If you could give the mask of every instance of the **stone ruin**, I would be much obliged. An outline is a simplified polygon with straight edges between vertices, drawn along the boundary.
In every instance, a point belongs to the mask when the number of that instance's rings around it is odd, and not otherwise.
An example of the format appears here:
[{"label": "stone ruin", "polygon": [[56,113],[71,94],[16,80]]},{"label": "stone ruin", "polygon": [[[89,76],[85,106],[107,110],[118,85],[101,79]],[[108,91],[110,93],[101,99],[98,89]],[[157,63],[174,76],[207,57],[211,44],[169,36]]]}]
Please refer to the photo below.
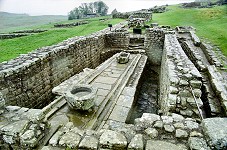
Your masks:
[{"label": "stone ruin", "polygon": [[[174,29],[156,26],[145,30],[145,34],[132,34],[128,32],[127,23],[123,23],[113,26],[111,32],[108,28],[87,36],[74,37],[55,45],[38,49],[9,61],[0,64],[0,139],[0,149],[40,149],[44,150],[61,149],[149,149],[171,149],[175,150],[190,149],[196,150],[205,149],[227,149],[227,117],[227,80],[226,72],[222,70],[223,65],[212,50],[212,46],[203,42],[197,37],[193,28],[185,27],[178,27]],[[67,93],[75,94],[82,102],[91,93],[90,88],[96,89],[89,107],[73,110],[67,102]],[[157,75],[157,79],[149,84],[157,92],[149,92],[150,88],[145,89],[146,93],[139,94],[143,86],[143,78],[148,78],[146,68],[151,68],[152,72]],[[135,117],[131,116],[140,105],[140,94],[143,100],[147,100],[141,107],[140,114]],[[158,111],[152,113],[146,109],[152,102]],[[122,60],[128,60],[119,64],[119,56],[123,56]],[[88,88],[80,88],[81,85]]]}]

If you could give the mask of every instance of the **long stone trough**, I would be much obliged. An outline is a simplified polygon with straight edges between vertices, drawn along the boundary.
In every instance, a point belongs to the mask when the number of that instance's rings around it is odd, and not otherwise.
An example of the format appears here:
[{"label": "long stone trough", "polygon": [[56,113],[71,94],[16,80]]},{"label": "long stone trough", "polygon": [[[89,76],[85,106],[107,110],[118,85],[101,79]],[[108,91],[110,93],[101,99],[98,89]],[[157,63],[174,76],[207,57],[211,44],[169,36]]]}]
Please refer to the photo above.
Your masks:
[{"label": "long stone trough", "polygon": [[[95,69],[84,69],[84,71],[70,78],[53,89],[53,93],[60,95],[60,99],[55,99],[56,103],[52,103],[44,108],[48,120],[58,120],[55,118],[59,118],[59,113],[61,116],[60,122],[53,122],[60,124],[62,120],[66,120],[65,124],[70,121],[74,123],[75,126],[82,129],[86,128],[89,129],[95,129],[102,128],[107,122],[112,120],[115,121],[125,123],[132,107],[137,86],[143,70],[145,66],[147,59],[146,55],[136,54],[130,54],[129,62],[125,64],[121,64],[117,62],[117,58],[119,54],[116,54],[110,58]],[[95,99],[95,104],[92,109],[88,111],[72,110],[66,102],[65,95],[72,87],[81,84],[85,84],[90,85],[95,88],[97,88],[97,96]],[[132,78],[132,74],[135,74],[136,72],[137,76]]]}]

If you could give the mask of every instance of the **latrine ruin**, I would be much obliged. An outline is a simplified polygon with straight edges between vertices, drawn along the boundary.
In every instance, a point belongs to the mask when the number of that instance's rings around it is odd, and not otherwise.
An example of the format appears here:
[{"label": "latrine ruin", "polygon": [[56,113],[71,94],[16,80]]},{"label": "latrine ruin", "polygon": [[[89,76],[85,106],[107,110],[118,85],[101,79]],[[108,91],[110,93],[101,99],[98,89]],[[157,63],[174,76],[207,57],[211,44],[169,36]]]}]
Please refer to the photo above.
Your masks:
[{"label": "latrine ruin", "polygon": [[[41,48],[24,55],[21,55],[15,59],[0,64],[0,111],[1,115],[0,130],[0,149],[40,149],[44,150],[61,149],[144,149],[196,149],[227,149],[227,120],[226,116],[227,108],[227,81],[222,70],[222,64],[211,50],[211,46],[200,41],[192,27],[178,27],[174,29],[159,26],[147,28],[142,35],[130,33],[126,23],[119,23],[110,29],[108,28],[87,36],[75,37],[66,40],[56,45]],[[82,92],[78,95],[84,98],[91,93],[95,94],[89,107],[75,106],[76,110],[71,109],[67,100],[67,91],[71,94]],[[75,86],[79,89],[75,91]]]}]

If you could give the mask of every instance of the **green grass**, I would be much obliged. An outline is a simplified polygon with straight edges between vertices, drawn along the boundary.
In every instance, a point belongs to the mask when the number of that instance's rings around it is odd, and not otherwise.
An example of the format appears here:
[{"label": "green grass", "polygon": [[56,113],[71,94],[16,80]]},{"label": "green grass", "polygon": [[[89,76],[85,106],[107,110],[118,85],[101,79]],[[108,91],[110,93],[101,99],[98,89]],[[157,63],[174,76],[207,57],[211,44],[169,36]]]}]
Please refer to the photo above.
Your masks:
[{"label": "green grass", "polygon": [[176,6],[170,6],[167,8],[171,10],[164,13],[157,14],[153,14],[153,21],[151,22],[157,22],[161,25],[171,25],[172,27],[179,26],[192,26],[196,28],[196,34],[200,37],[206,38],[214,44],[219,46],[221,49],[224,55],[227,56],[227,5],[221,6],[217,6],[213,8],[193,9],[186,9],[178,7],[178,5],[174,5]]},{"label": "green grass", "polygon": [[[100,18],[97,18],[93,19],[89,19],[89,24],[79,26],[70,28],[54,28],[52,27],[54,26],[49,24],[38,27],[34,27],[36,28],[49,29],[49,31],[34,35],[28,36],[12,39],[0,40],[0,62],[6,61],[14,58],[21,54],[25,54],[34,50],[41,47],[48,46],[59,43],[60,42],[66,39],[71,37],[78,36],[87,35],[103,29],[107,27],[107,24],[115,24],[123,21],[121,20],[123,19],[110,19],[103,22],[99,21]],[[73,20],[75,21],[68,21],[71,22],[75,22],[78,20]]]}]

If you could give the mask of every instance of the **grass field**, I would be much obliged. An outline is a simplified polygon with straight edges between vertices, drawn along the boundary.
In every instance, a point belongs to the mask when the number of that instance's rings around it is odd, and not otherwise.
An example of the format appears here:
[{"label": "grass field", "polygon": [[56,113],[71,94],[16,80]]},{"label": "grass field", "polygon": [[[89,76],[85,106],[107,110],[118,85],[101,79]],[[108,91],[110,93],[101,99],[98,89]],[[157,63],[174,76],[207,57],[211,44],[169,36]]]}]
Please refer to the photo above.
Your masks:
[{"label": "grass field", "polygon": [[161,25],[171,25],[172,27],[179,26],[192,26],[196,28],[197,30],[196,34],[200,37],[206,38],[214,44],[220,46],[221,49],[224,55],[227,56],[227,5],[219,6],[213,8],[209,8],[197,9],[198,8],[190,9],[184,9],[179,7],[175,5],[176,6],[169,6],[168,9],[170,10],[164,13],[157,14],[153,14],[153,21],[151,22],[157,22]]},{"label": "grass field", "polygon": [[[35,35],[28,36],[12,39],[0,40],[0,62],[6,61],[16,57],[20,54],[25,54],[31,51],[41,47],[48,46],[59,43],[60,42],[66,39],[71,37],[78,36],[87,35],[105,28],[107,27],[107,24],[115,24],[123,21],[121,20],[123,19],[111,19],[104,21],[99,21],[100,18],[95,18],[93,19],[89,19],[89,24],[74,27],[70,28],[53,28],[53,24],[49,24],[35,27],[33,27],[33,29],[37,28],[42,29],[50,29],[46,32],[45,32]],[[73,22],[77,22],[77,20],[72,20],[74,21],[64,21],[64,23]]]}]

